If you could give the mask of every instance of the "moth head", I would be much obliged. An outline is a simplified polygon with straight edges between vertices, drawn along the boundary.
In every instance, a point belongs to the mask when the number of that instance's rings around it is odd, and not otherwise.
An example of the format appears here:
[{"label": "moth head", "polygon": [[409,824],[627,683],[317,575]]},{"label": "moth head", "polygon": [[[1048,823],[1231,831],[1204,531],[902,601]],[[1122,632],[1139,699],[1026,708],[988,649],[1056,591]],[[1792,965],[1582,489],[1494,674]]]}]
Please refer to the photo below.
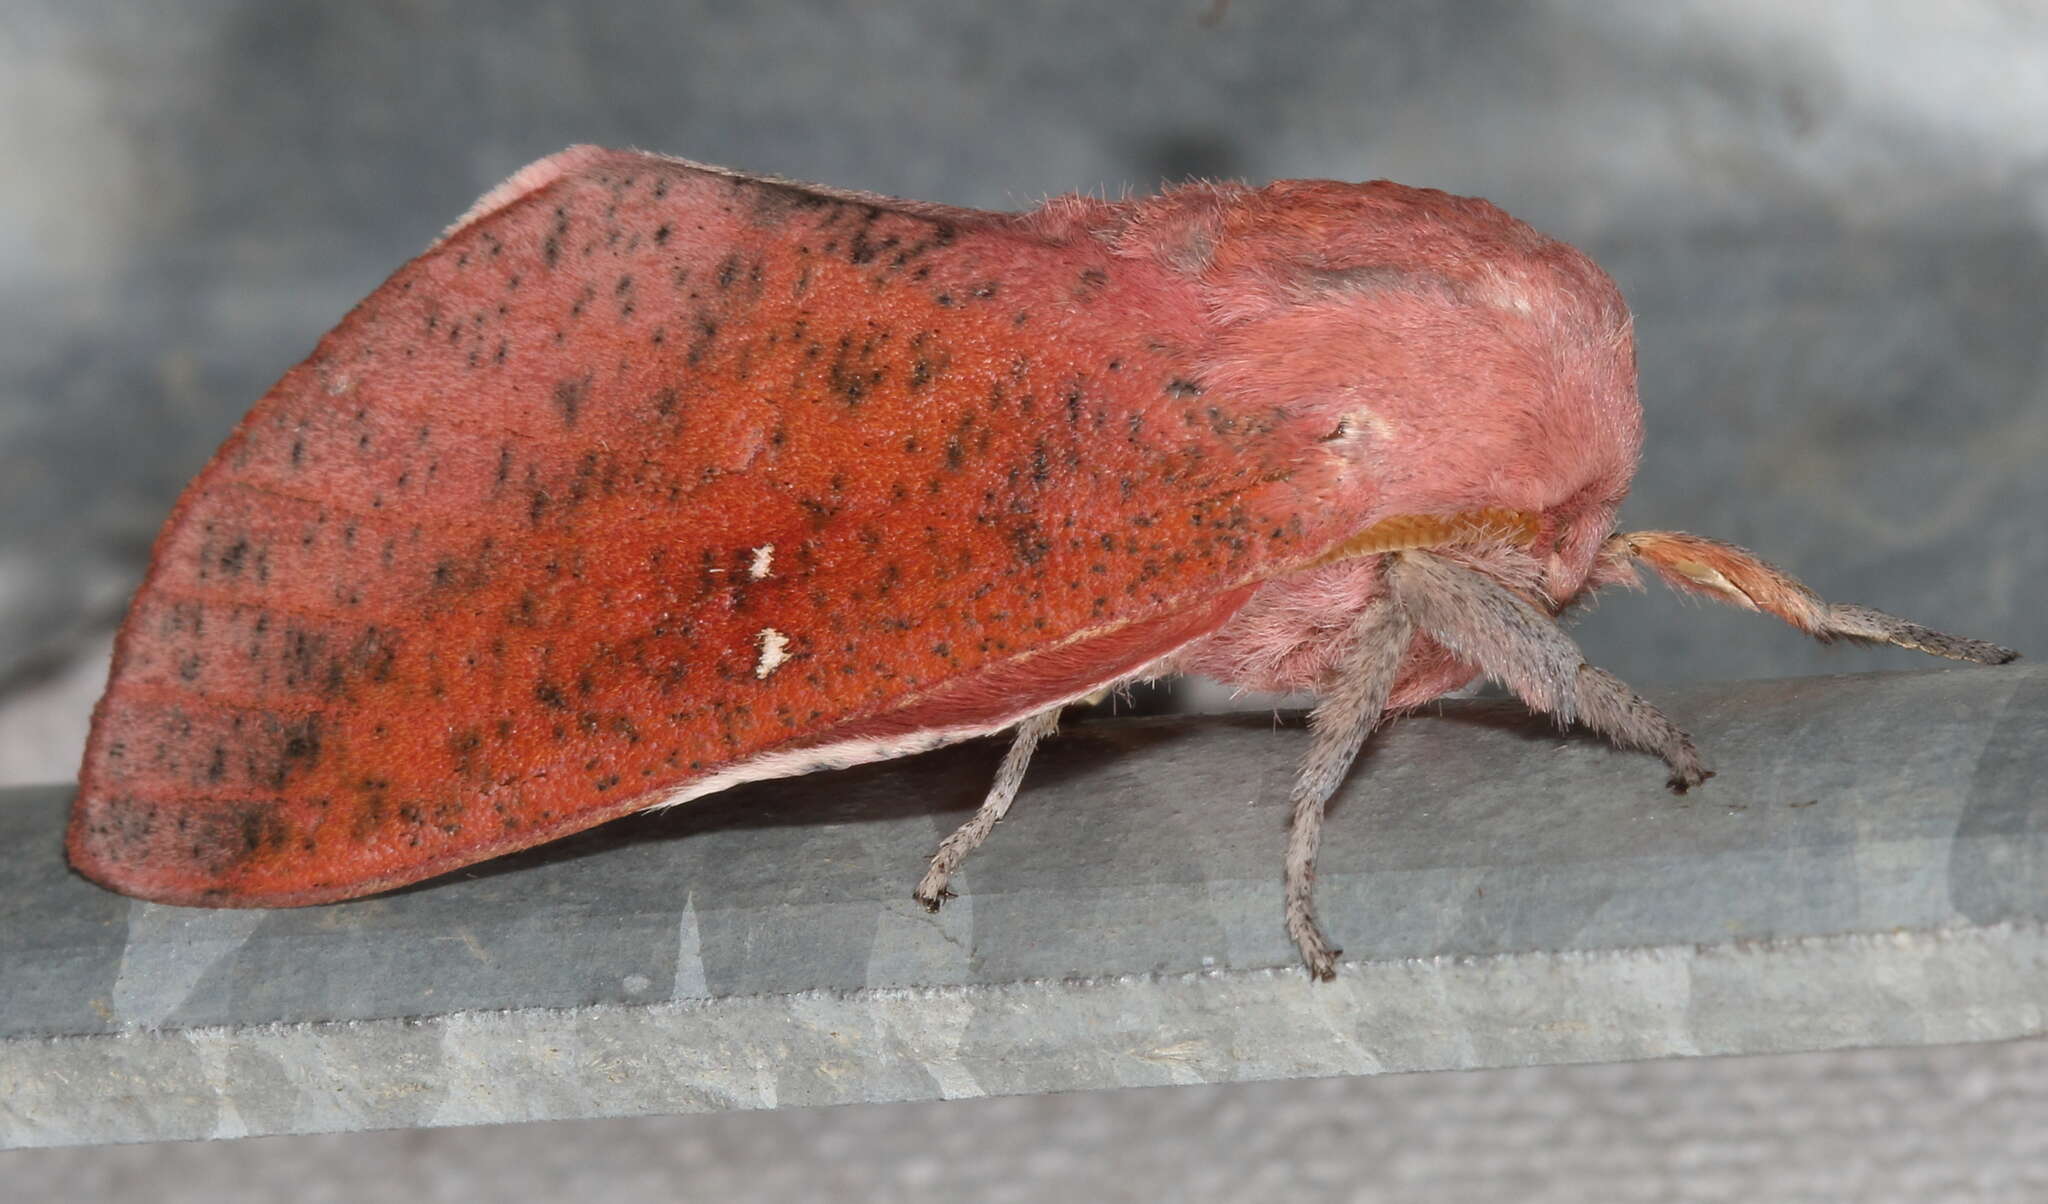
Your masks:
[{"label": "moth head", "polygon": [[1245,193],[1231,206],[1195,211],[1202,238],[1162,239],[1160,245],[1205,248],[1198,271],[1218,331],[1204,369],[1211,390],[1273,415],[1303,449],[1297,481],[1336,541],[1392,515],[1453,516],[1497,509],[1539,516],[1541,531],[1524,547],[1539,563],[1545,591],[1561,602],[1583,587],[1633,474],[1641,444],[1632,323],[1617,286],[1589,258],[1482,201],[1392,184],[1296,181]]}]

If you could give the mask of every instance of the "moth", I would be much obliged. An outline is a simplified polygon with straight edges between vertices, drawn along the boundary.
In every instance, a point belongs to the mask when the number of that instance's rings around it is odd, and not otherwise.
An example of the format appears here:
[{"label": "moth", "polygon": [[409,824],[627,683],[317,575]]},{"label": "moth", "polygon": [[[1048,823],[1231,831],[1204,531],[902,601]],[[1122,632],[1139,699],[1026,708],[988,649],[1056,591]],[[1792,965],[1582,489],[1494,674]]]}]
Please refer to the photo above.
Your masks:
[{"label": "moth", "polygon": [[1690,739],[1657,709],[1585,659],[1555,622],[1562,611],[1645,567],[1678,589],[1774,615],[1820,639],[1887,643],[1986,664],[2015,654],[1857,606],[1832,605],[1738,547],[1682,533],[1615,530],[1642,442],[1630,315],[1614,283],[1584,255],[1480,201],[1383,182],[1194,183],[1125,202],[1063,196],[1025,213],[984,212],[785,182],[642,153],[576,147],[520,170],[375,291],[255,405],[174,508],[125,622],[88,743],[67,846],[87,877],[141,899],[202,906],[298,906],[362,896],[735,784],[856,764],[1009,730],[1013,741],[982,807],[938,848],[914,895],[936,909],[961,863],[1002,817],[1062,707],[1127,682],[1189,672],[1253,690],[1316,690],[1312,744],[1294,785],[1284,865],[1284,923],[1314,976],[1336,971],[1311,902],[1324,805],[1374,727],[1485,674],[1545,713],[1663,758],[1679,791],[1709,776]]}]

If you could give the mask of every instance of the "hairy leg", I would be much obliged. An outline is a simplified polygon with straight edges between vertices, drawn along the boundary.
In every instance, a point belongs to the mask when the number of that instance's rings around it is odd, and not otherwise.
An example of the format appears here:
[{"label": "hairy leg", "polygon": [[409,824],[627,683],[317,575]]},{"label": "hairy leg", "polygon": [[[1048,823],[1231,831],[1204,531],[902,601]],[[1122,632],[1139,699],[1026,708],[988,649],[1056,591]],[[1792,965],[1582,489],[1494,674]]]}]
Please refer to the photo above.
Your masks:
[{"label": "hairy leg", "polygon": [[1311,744],[1300,768],[1292,794],[1289,835],[1285,863],[1284,900],[1286,925],[1313,977],[1324,980],[1335,978],[1335,960],[1341,951],[1330,946],[1315,921],[1313,899],[1315,868],[1326,806],[1366,739],[1383,715],[1412,631],[1410,619],[1400,606],[1383,597],[1362,611],[1347,634],[1348,651],[1311,717]]},{"label": "hairy leg", "polygon": [[1676,532],[1647,531],[1616,534],[1606,541],[1599,556],[1604,575],[1622,582],[1635,583],[1630,561],[1643,562],[1673,588],[1771,614],[1821,640],[1845,639],[1894,645],[1952,659],[1997,665],[2016,659],[2019,653],[1985,641],[1949,635],[1867,607],[1825,602],[1800,582],[1737,546],[1712,539]]},{"label": "hairy leg", "polygon": [[1690,737],[1659,710],[1611,674],[1592,665],[1580,665],[1575,690],[1579,722],[1618,745],[1652,753],[1662,758],[1672,770],[1668,785],[1681,794],[1714,774],[1705,768]]},{"label": "hairy leg", "polygon": [[1555,715],[1561,723],[1577,721],[1619,744],[1657,753],[1671,767],[1671,787],[1683,791],[1709,777],[1690,739],[1663,714],[1608,673],[1586,664],[1578,645],[1545,614],[1491,577],[1427,552],[1404,552],[1396,556],[1387,576],[1396,600],[1433,639],[1505,686],[1534,709]]},{"label": "hairy leg", "polygon": [[1017,793],[1037,743],[1057,729],[1060,708],[1056,706],[1026,717],[1016,728],[1014,739],[1000,766],[991,789],[977,812],[943,841],[913,894],[927,909],[936,911],[944,899],[952,896],[947,883],[967,856],[982,843],[1008,810]]}]

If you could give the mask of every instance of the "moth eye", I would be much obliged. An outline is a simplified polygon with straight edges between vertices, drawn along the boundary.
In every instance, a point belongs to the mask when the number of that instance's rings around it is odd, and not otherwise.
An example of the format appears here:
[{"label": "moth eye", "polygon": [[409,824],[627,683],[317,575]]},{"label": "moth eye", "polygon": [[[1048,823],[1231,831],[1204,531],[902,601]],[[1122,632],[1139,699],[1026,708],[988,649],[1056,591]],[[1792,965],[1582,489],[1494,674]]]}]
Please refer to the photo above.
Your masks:
[{"label": "moth eye", "polygon": [[1340,418],[1333,429],[1318,441],[1326,443],[1341,440],[1349,434],[1350,427],[1348,418]]}]

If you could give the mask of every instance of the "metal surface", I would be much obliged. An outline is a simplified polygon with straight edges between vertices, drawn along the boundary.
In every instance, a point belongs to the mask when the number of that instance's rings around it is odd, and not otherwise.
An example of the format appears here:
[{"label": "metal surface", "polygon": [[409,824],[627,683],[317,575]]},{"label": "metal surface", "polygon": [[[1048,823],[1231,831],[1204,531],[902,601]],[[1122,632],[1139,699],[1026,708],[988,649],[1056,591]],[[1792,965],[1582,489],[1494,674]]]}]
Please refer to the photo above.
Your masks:
[{"label": "metal surface", "polygon": [[1252,715],[1079,723],[1044,747],[1011,817],[957,879],[958,898],[932,918],[908,894],[936,839],[975,804],[1001,749],[987,742],[869,769],[751,786],[381,898],[291,912],[208,912],[130,902],[76,879],[61,862],[62,790],[0,794],[0,1145],[65,1144],[963,1096],[1149,1084],[1998,1039],[2043,1033],[2048,986],[2047,668],[2019,667],[1693,686],[1654,692],[1699,739],[1720,776],[1684,800],[1664,792],[1660,766],[1529,718],[1513,703],[1458,703],[1383,732],[1341,793],[1326,838],[1318,900],[1346,961],[1337,984],[1311,986],[1279,924],[1285,787],[1304,732]]}]

